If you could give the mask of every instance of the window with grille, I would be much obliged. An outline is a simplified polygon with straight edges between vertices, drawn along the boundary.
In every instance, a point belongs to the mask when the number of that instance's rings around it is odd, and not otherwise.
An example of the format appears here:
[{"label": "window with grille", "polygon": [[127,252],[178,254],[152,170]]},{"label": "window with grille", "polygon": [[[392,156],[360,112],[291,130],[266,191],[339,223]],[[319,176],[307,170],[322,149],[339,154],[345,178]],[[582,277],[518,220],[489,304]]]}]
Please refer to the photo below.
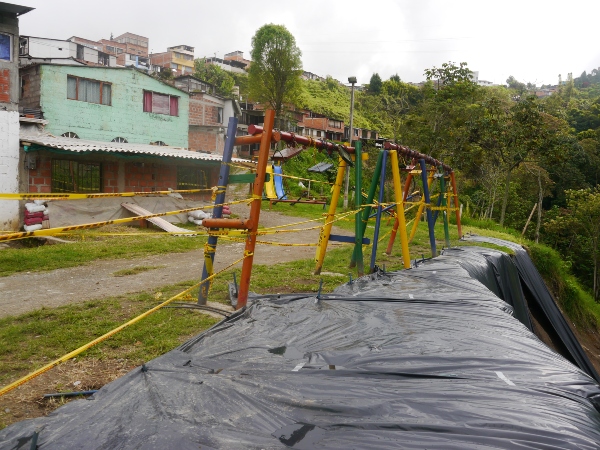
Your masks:
[{"label": "window with grille", "polygon": [[111,106],[111,84],[106,82],[82,78],[71,76],[67,76],[67,98],[69,99]]},{"label": "window with grille", "polygon": [[52,186],[52,192],[85,193],[97,193],[102,192],[102,176],[101,163],[95,163],[53,159],[51,168]]},{"label": "window with grille", "polygon": [[143,102],[143,111],[157,114],[161,114],[174,116],[178,116],[178,97],[149,91],[144,91]]},{"label": "window with grille", "polygon": [[199,169],[195,167],[187,167],[179,166],[177,169],[177,189],[185,190],[192,189],[204,189],[208,187],[208,182],[206,174],[204,170]]}]

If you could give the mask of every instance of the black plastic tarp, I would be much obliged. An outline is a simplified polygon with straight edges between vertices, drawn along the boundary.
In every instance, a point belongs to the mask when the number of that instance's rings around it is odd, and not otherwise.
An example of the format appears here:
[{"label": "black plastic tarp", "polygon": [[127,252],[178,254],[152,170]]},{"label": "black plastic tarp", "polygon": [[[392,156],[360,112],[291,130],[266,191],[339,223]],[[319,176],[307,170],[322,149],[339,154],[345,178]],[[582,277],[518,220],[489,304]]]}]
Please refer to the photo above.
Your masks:
[{"label": "black plastic tarp", "polygon": [[515,252],[514,257],[514,263],[517,268],[520,279],[531,295],[532,300],[536,302],[543,312],[556,333],[569,353],[572,360],[583,370],[600,383],[600,376],[597,372],[587,356],[557,305],[542,278],[528,254],[521,245],[508,241],[495,238],[474,235],[466,238],[467,240],[491,243],[509,248]]},{"label": "black plastic tarp", "polygon": [[[398,449],[544,448],[599,449],[600,435],[600,388],[589,375],[547,347],[513,315],[513,308],[469,272],[490,263],[490,249],[468,249],[451,250],[410,270],[361,278],[317,299],[314,295],[298,295],[258,297],[246,308],[178,348],[150,362],[100,389],[90,400],[77,400],[60,408],[47,417],[18,423],[0,431],[0,448],[29,448],[31,435],[38,429],[40,449],[88,448],[259,449]],[[496,283],[496,290],[507,290],[502,277]]]}]

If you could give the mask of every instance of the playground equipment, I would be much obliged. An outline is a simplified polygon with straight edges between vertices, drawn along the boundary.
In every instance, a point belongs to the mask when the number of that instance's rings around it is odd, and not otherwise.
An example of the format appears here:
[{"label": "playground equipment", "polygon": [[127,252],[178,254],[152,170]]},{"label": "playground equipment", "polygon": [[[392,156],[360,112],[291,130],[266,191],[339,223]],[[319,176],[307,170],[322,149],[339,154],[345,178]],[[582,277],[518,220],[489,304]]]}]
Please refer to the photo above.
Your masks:
[{"label": "playground equipment", "polygon": [[[371,243],[364,237],[373,206],[375,206],[375,235],[369,269],[370,273],[376,269],[375,260],[380,229],[382,212],[389,209],[383,199],[386,165],[390,164],[393,180],[396,220],[388,249],[390,249],[399,230],[403,266],[407,269],[411,267],[411,262],[408,244],[416,231],[421,213],[426,211],[432,257],[437,255],[434,227],[439,211],[443,212],[446,242],[449,246],[448,219],[453,199],[460,239],[462,235],[458,210],[458,197],[452,169],[436,159],[397,144],[387,143],[379,153],[374,175],[371,181],[365,204],[360,194],[355,196],[355,235],[351,238],[332,235],[331,230],[336,211],[345,172],[349,166],[355,167],[355,187],[357,193],[362,193],[362,162],[367,155],[363,156],[361,142],[357,142],[355,148],[285,132],[273,130],[274,112],[267,109],[264,128],[251,125],[248,129],[249,135],[235,138],[237,119],[231,117],[226,141],[213,218],[204,220],[202,224],[212,231],[206,249],[202,280],[210,278],[219,234],[226,234],[228,229],[239,229],[246,236],[243,266],[238,293],[237,309],[246,306],[249,290],[252,264],[260,215],[263,188],[273,202],[280,201],[295,202],[283,198],[282,167],[268,165],[270,145],[275,142],[284,141],[288,143],[289,154],[298,153],[296,146],[312,146],[329,154],[337,153],[339,157],[338,173],[333,188],[331,203],[317,245],[315,275],[321,272],[329,240],[354,242],[354,250],[350,265],[357,268],[358,276],[364,275],[363,245]],[[225,201],[225,190],[229,181],[229,165],[234,145],[243,145],[260,142],[260,147],[256,171],[246,182],[254,182],[249,219],[223,219],[220,207]],[[423,185],[423,196],[418,203],[412,203],[405,211],[405,204],[414,174],[420,174]],[[407,169],[408,173],[404,188],[401,184],[399,154],[414,161]],[[440,191],[436,207],[431,204],[430,188],[435,178],[440,178]],[[410,235],[407,231],[407,223],[405,213],[416,205],[419,206]],[[202,305],[206,303],[210,283],[203,283],[197,302]],[[379,195],[377,203],[374,196],[379,186]],[[453,194],[447,192],[447,186],[452,186]],[[267,182],[266,173],[270,175]]]},{"label": "playground equipment", "polygon": [[273,178],[274,173],[273,166],[268,164],[266,168],[266,173],[268,176],[268,180],[265,180],[264,189],[265,195],[267,199],[276,199],[279,197],[275,191],[274,176]]},{"label": "playground equipment", "polygon": [[278,200],[288,200],[283,186],[283,176],[282,178],[283,171],[282,166],[278,165],[274,165],[273,168],[274,176],[275,190]]},{"label": "playground equipment", "polygon": [[[213,213],[213,218],[204,220],[203,225],[215,233],[222,229],[235,229],[244,230],[246,237],[243,263],[239,286],[237,308],[241,308],[246,305],[249,291],[253,258],[260,215],[262,194],[264,188],[271,143],[283,140],[295,147],[296,144],[310,146],[326,151],[330,154],[337,152],[343,160],[352,164],[350,154],[355,149],[322,140],[317,141],[307,137],[297,136],[291,133],[273,131],[274,117],[274,110],[266,110],[264,128],[252,125],[247,128],[250,135],[236,138],[235,133],[237,125],[237,119],[232,117],[229,122],[218,186]],[[222,205],[225,199],[225,192],[229,179],[229,169],[234,145],[245,145],[260,142],[260,146],[256,170],[256,174],[251,175],[253,183],[253,194],[248,219],[222,219]],[[201,305],[206,304],[210,283],[203,282],[212,276],[214,257],[219,237],[213,233],[210,237],[205,250],[205,262],[202,275],[202,284],[197,301]]]}]

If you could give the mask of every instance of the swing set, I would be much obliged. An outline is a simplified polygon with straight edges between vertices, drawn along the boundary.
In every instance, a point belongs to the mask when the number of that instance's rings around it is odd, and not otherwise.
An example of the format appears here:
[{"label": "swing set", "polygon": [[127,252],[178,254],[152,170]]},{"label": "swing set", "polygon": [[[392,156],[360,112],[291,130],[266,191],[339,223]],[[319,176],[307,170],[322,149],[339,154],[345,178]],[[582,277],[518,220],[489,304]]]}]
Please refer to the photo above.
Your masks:
[{"label": "swing set", "polygon": [[[291,201],[284,197],[281,166],[269,166],[270,144],[285,141],[295,152],[297,144],[303,147],[313,147],[332,156],[337,153],[339,162],[328,212],[321,230],[315,257],[315,275],[321,272],[329,241],[354,242],[354,247],[350,267],[356,267],[359,276],[364,275],[363,246],[371,242],[364,236],[369,218],[375,217],[375,228],[369,270],[370,274],[377,270],[375,263],[380,230],[382,213],[394,214],[395,220],[386,252],[391,254],[396,236],[399,235],[404,269],[409,269],[411,265],[408,243],[413,239],[422,215],[426,211],[432,257],[437,256],[434,228],[438,215],[442,212],[446,245],[450,246],[448,221],[451,210],[455,211],[459,240],[462,236],[458,198],[454,174],[450,167],[431,157],[397,144],[387,142],[379,153],[374,173],[364,204],[362,192],[362,161],[367,159],[367,154],[362,152],[362,145],[359,140],[353,147],[285,132],[274,130],[274,110],[266,110],[264,127],[249,125],[247,136],[236,137],[237,118],[230,117],[212,217],[203,221],[203,225],[209,229],[209,238],[205,248],[205,260],[198,300],[199,305],[206,304],[213,272],[213,264],[219,235],[226,235],[230,229],[242,230],[245,237],[245,248],[237,299],[237,309],[243,308],[247,303],[263,194],[268,178],[271,185],[266,189],[277,197],[275,201]],[[350,167],[354,167],[355,181],[355,236],[337,236],[331,234],[345,173]],[[250,212],[248,219],[231,219],[221,218],[227,185],[233,183],[253,183],[253,193],[250,203]],[[261,143],[255,173],[230,175],[229,171],[234,146]],[[384,199],[386,167],[389,163],[392,174],[394,203],[386,206]],[[408,201],[417,195],[408,196],[412,181],[420,174],[423,192],[418,202]],[[406,212],[418,206],[411,232],[407,232]],[[430,195],[434,179],[439,179],[439,192],[435,197]],[[411,165],[400,170],[399,154],[411,161]],[[400,171],[407,172],[405,184],[401,185]],[[434,207],[431,202],[436,196],[438,201]],[[376,202],[374,197],[379,186],[379,194]]]}]

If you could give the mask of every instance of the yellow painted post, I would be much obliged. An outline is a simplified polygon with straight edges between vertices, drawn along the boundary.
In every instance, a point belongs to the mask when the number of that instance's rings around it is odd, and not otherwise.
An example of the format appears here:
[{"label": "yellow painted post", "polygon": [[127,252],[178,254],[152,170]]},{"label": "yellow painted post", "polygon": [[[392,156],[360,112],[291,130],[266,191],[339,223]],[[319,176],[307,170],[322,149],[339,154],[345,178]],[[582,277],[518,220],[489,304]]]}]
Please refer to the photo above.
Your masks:
[{"label": "yellow painted post", "polygon": [[317,275],[321,273],[324,260],[333,223],[331,223],[334,219],[344,178],[346,167],[346,163],[343,159],[339,158],[338,171],[333,189],[331,201],[328,213],[325,222],[325,224],[321,229],[320,235],[315,256],[316,266],[314,274]]},{"label": "yellow painted post", "polygon": [[402,256],[405,270],[411,267],[407,232],[403,201],[403,190],[400,177],[398,155],[396,150],[391,150],[390,153],[392,171],[397,214],[399,222],[399,229],[402,252]]},{"label": "yellow painted post", "polygon": [[[416,233],[419,222],[420,222],[423,211],[425,208],[425,200],[424,196],[422,196],[420,204],[412,227],[411,232],[409,239],[408,238],[409,244],[413,240]],[[434,174],[430,173],[428,177],[428,186],[430,190],[434,178]]]}]

